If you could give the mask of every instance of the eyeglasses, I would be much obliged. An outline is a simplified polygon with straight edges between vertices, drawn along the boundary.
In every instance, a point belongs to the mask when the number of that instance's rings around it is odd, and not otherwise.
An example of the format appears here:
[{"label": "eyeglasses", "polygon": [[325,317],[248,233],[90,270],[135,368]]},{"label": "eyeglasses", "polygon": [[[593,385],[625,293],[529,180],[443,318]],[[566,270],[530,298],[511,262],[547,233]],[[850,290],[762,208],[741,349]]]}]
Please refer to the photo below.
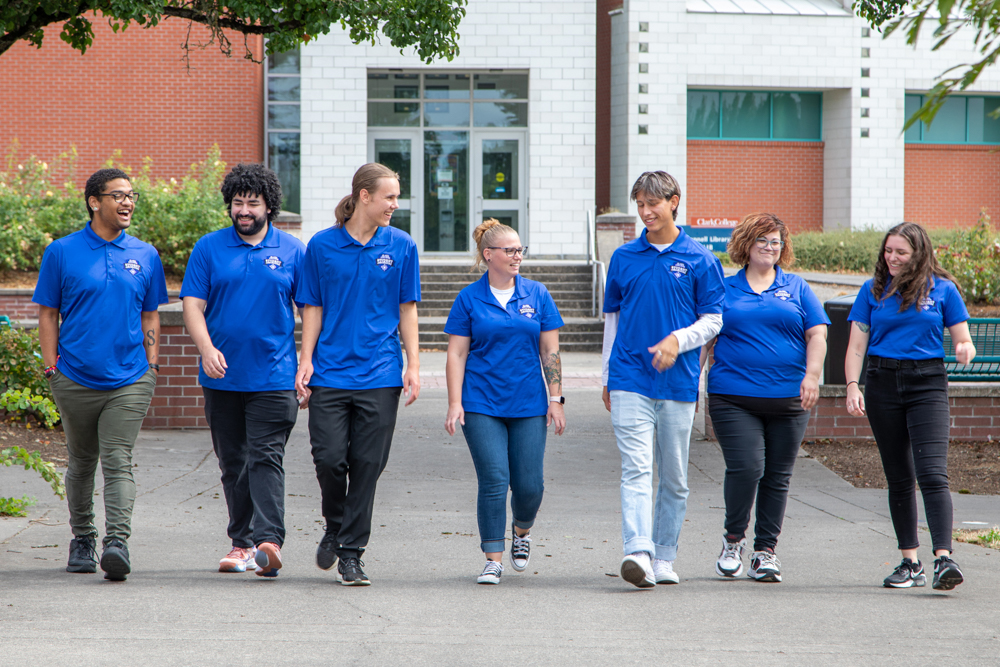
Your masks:
[{"label": "eyeglasses", "polygon": [[778,249],[782,248],[786,244],[782,241],[778,240],[770,240],[763,238],[757,238],[755,242],[758,248],[764,249],[769,247],[773,249]]},{"label": "eyeglasses", "polygon": [[526,254],[528,250],[528,246],[521,247],[487,247],[488,249],[492,249],[503,250],[506,254],[507,257],[512,257],[516,255],[521,255],[522,257]]},{"label": "eyeglasses", "polygon": [[126,198],[134,204],[139,197],[139,193],[131,192],[133,193],[124,193],[115,191],[117,192],[105,193],[96,194],[97,197],[108,196],[113,197],[116,203],[120,203]]}]

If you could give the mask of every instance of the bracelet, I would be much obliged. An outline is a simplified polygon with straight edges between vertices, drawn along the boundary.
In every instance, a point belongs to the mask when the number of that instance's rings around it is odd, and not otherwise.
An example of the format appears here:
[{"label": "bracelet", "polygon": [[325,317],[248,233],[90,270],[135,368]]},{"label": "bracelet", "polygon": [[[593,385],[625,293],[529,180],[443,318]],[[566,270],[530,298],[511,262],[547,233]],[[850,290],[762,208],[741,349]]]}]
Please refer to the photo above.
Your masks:
[{"label": "bracelet", "polygon": [[148,364],[149,368],[150,368],[158,372],[160,371],[160,367],[158,364],[154,364],[150,363],[152,364]]},{"label": "bracelet", "polygon": [[53,365],[48,367],[43,370],[43,374],[47,379],[51,378],[54,374],[56,370],[57,366]]},{"label": "bracelet", "polygon": [[858,381],[850,381],[845,385],[845,389],[851,385],[849,384],[858,384],[860,388]]}]

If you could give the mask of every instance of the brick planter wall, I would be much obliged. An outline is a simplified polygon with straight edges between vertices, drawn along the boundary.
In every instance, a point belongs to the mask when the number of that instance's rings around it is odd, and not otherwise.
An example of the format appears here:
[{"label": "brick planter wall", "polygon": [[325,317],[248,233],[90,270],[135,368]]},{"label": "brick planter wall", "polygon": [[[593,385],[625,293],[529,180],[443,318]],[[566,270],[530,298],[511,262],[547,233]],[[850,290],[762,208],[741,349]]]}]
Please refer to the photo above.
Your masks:
[{"label": "brick planter wall", "polygon": [[0,315],[6,315],[13,321],[38,321],[38,305],[31,302],[33,289],[1,289],[0,294]]},{"label": "brick planter wall", "polygon": [[596,231],[621,231],[624,236],[624,242],[628,242],[636,238],[636,226],[637,218],[632,215],[616,213],[598,215],[596,221]]},{"label": "brick planter wall", "polygon": [[167,306],[160,309],[161,326],[160,369],[157,386],[143,425],[147,429],[207,429],[208,425],[204,415],[204,399],[201,387],[198,383],[199,355],[197,349],[183,325],[182,313],[178,306]]},{"label": "brick planter wall", "polygon": [[[960,440],[985,440],[992,436],[1000,436],[1000,383],[950,383],[949,396],[951,419],[950,438]],[[805,436],[805,440],[824,439],[839,440],[873,438],[867,417],[853,417],[847,413],[845,401],[846,389],[844,385],[821,385],[820,390],[820,399],[811,412],[811,417]],[[705,409],[706,437],[716,439],[706,404]]]}]

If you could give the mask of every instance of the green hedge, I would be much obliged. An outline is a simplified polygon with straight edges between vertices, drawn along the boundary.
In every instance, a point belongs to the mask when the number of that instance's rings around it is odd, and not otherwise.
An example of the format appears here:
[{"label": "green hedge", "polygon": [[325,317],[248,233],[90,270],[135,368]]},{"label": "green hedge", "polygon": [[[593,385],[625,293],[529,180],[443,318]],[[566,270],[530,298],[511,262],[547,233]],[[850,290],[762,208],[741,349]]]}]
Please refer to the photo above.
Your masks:
[{"label": "green hedge", "polygon": [[[19,163],[16,158],[15,148],[7,159],[6,171],[0,172],[0,271],[38,271],[44,250],[51,241],[81,229],[87,221],[82,191],[73,184],[74,151],[63,154],[61,164],[51,166],[33,157]],[[154,179],[150,176],[151,162],[147,157],[142,168],[136,171],[121,163],[120,152],[116,152],[105,164],[123,169],[132,176],[134,189],[140,194],[129,233],[152,244],[159,252],[166,272],[181,278],[195,242],[205,234],[231,224],[219,189],[226,168],[217,146],[212,146],[203,161],[191,165],[188,175],[179,180]],[[67,181],[58,187],[56,173],[67,176]]]}]

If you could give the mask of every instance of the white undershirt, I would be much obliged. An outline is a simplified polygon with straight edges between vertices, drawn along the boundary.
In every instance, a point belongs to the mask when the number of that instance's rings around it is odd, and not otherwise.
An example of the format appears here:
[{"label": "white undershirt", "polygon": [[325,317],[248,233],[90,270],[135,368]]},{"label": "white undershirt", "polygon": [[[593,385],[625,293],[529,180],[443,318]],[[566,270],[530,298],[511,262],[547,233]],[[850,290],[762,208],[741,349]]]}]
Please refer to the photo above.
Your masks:
[{"label": "white undershirt", "polygon": [[516,286],[505,290],[498,289],[490,285],[490,290],[501,306],[501,307],[506,308],[506,306],[513,294]]}]

